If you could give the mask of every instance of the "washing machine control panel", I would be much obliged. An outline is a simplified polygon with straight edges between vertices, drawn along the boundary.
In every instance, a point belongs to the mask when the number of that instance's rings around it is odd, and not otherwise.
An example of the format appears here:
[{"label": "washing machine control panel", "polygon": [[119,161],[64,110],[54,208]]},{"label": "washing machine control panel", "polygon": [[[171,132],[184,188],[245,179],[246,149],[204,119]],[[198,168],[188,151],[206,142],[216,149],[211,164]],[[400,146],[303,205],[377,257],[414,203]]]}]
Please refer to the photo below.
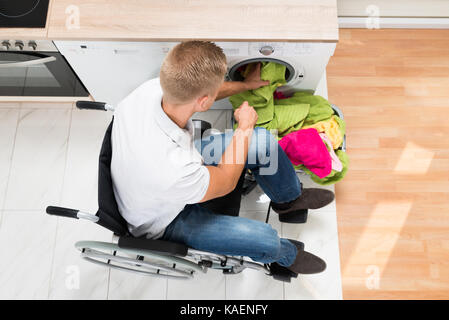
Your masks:
[{"label": "washing machine control panel", "polygon": [[308,54],[312,54],[313,49],[312,44],[308,43],[298,43],[276,42],[271,43],[250,43],[249,48],[249,55],[260,54],[267,56],[273,55],[280,56],[292,56]]}]

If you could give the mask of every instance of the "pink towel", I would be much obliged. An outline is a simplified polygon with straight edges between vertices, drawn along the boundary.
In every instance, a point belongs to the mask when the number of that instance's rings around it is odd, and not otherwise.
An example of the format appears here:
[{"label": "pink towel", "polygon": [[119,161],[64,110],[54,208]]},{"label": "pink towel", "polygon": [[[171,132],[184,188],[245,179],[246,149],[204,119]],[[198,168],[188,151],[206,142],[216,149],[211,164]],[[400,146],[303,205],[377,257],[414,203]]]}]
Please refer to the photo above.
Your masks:
[{"label": "pink towel", "polygon": [[289,133],[280,140],[279,143],[281,147],[294,165],[298,165],[302,164],[321,179],[327,176],[331,173],[332,167],[331,157],[326,147],[317,130],[313,128],[308,128]]},{"label": "pink towel", "polygon": [[338,172],[341,172],[343,168],[343,166],[340,160],[333,149],[332,148],[332,143],[331,141],[325,133],[321,133],[319,134],[323,141],[328,145],[330,149],[329,153],[331,158],[332,168],[332,170],[334,170]]}]

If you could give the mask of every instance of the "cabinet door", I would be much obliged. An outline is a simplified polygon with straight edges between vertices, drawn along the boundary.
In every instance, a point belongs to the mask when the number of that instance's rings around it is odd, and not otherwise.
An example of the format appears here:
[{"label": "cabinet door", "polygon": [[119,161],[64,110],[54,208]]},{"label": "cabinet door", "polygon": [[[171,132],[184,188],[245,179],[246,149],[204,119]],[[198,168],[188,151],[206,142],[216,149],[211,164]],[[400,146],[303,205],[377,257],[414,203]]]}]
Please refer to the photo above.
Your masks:
[{"label": "cabinet door", "polygon": [[95,100],[109,103],[115,105],[141,84],[148,80],[159,76],[159,72],[161,64],[168,50],[177,43],[171,42],[111,42],[89,41],[54,41],[55,44],[60,52],[64,55],[68,62]]}]

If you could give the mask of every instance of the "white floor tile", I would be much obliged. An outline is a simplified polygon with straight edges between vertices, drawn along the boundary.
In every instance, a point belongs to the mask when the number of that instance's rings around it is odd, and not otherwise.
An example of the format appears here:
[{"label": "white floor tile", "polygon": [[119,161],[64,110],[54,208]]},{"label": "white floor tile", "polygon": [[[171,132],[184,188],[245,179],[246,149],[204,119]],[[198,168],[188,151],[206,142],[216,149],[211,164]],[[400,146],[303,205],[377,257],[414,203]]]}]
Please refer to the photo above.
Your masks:
[{"label": "white floor tile", "polygon": [[324,208],[319,210],[315,210],[308,218],[307,223],[303,224],[282,224],[282,233],[283,237],[298,240],[304,242],[306,250],[322,258],[326,262],[327,266],[326,270],[320,274],[308,275],[299,275],[298,279],[294,280],[289,284],[285,284],[285,299],[341,299],[342,297],[340,266],[338,237],[336,213],[332,208]]},{"label": "white floor tile", "polygon": [[283,286],[283,282],[278,281],[260,271],[249,269],[247,269],[236,275],[228,275],[226,279],[226,300],[280,300],[284,299]]},{"label": "white floor tile", "polygon": [[270,200],[262,190],[259,185],[257,185],[254,190],[253,190],[247,195],[242,197],[241,206],[241,210],[246,211],[256,211],[265,212],[264,215],[265,217],[267,212],[270,201]]},{"label": "white floor tile", "polygon": [[127,300],[131,299],[146,300],[165,300],[167,293],[167,279],[153,277],[151,276],[139,275],[134,273],[111,269],[110,274],[108,297],[108,299],[115,300]]},{"label": "white floor tile", "polygon": [[108,291],[109,269],[92,263],[85,260],[80,257],[80,252],[74,246],[77,241],[86,240],[111,242],[112,238],[112,233],[106,229],[89,221],[58,217],[58,223],[51,281],[49,298],[54,299],[106,299]]},{"label": "white floor tile", "polygon": [[[77,241],[84,240],[90,240],[111,242],[113,233],[106,229],[87,221],[59,218],[55,255],[53,267],[53,274],[50,293],[50,298],[63,299],[106,299],[108,294],[109,269],[83,260],[74,246]],[[98,207],[97,200],[98,190],[98,158],[105,132],[112,118],[112,114],[100,111],[82,110],[74,109],[72,113],[63,188],[61,198],[61,206],[77,209],[95,214]],[[79,276],[77,286],[70,281],[75,276]]]},{"label": "white floor tile", "polygon": [[67,141],[71,110],[67,109],[60,110],[40,109],[21,109],[16,138],[8,189],[6,194],[5,209],[12,210],[42,210],[49,205],[58,205],[60,196],[66,157]]},{"label": "white floor tile", "polygon": [[0,177],[0,211],[3,207],[6,191],[11,165],[13,148],[17,125],[17,122],[19,114],[19,110],[15,109],[0,109]]},{"label": "white floor tile", "polygon": [[205,273],[197,273],[194,279],[185,281],[181,280],[174,280],[170,279],[168,282],[167,293],[167,299],[171,299],[182,300],[182,299],[193,300],[199,299],[210,300],[225,299],[225,277],[221,270],[214,270],[210,269]]},{"label": "white floor tile", "polygon": [[47,299],[49,288],[51,268],[54,246],[57,220],[43,213],[35,211],[31,212],[11,211],[5,211],[3,215],[3,219],[0,231],[0,299]]},{"label": "white floor tile", "polygon": [[[307,250],[319,256],[325,260],[327,264],[327,268],[325,272],[315,275],[300,275],[297,279],[292,278],[290,283],[285,283],[285,299],[342,299],[338,236],[335,200],[332,203],[325,207],[315,210],[309,210],[308,221],[304,224],[288,224],[279,222],[277,214],[272,210],[270,214],[269,223],[273,225],[284,238],[290,238],[304,242]],[[241,216],[244,216],[246,212],[256,212],[260,210],[260,216],[265,218],[269,200],[260,188],[259,186],[247,196],[242,199],[242,209]],[[323,188],[329,190],[334,191],[334,186],[321,186],[312,181],[308,175],[298,174],[304,188]],[[259,219],[257,215],[253,215],[252,219]]]},{"label": "white floor tile", "polygon": [[64,177],[64,184],[61,199],[61,206],[71,207],[94,214],[98,208],[97,198],[98,192],[98,159],[104,135],[109,124],[112,118],[112,114],[106,112],[91,110],[81,110],[73,109],[72,116],[67,153],[67,158]]},{"label": "white floor tile", "polygon": [[[335,200],[325,207],[315,210],[309,210],[307,223],[303,224],[282,224],[282,237],[303,241],[306,250],[320,257],[326,261],[327,268],[323,273],[312,275],[299,275],[297,279],[292,279],[291,283],[285,283],[285,299],[342,299],[340,266],[338,236],[336,213],[336,205]],[[298,174],[304,188],[320,188],[329,190],[334,192],[334,185],[324,186],[316,184],[307,174]]]}]

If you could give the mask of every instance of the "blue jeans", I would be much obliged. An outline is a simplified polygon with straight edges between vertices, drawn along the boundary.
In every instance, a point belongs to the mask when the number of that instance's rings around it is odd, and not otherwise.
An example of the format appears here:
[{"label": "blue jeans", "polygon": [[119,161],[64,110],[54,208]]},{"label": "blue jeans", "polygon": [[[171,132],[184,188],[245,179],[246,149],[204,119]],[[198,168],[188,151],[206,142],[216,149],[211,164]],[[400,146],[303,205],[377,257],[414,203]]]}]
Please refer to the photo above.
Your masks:
[{"label": "blue jeans", "polygon": [[[185,207],[166,229],[161,239],[183,243],[192,248],[224,255],[247,256],[256,262],[267,263],[276,262],[283,266],[290,266],[295,260],[297,253],[296,246],[286,239],[280,238],[275,230],[269,224],[241,217],[236,217],[217,214],[210,211],[197,204],[192,204]],[[280,203],[288,202],[297,198],[301,192],[301,186],[294,169],[290,161],[274,137],[266,130],[262,128],[255,128],[248,152],[248,159],[244,167],[251,170],[261,188],[273,202]],[[217,165],[225,149],[232,139],[232,131],[224,134],[210,136],[196,142],[197,149],[201,151],[206,165]],[[274,166],[275,171],[268,174]]]}]

